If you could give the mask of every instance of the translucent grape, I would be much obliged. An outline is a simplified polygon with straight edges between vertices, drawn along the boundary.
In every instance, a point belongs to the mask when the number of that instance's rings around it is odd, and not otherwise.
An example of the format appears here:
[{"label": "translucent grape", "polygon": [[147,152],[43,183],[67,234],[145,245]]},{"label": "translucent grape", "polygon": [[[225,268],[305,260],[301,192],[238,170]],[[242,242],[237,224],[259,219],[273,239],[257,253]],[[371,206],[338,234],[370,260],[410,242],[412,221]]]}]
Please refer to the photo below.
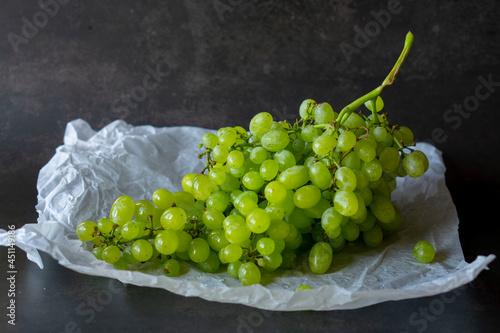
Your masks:
[{"label": "translucent grape", "polygon": [[250,122],[249,127],[251,134],[257,136],[257,137],[261,137],[270,130],[273,124],[273,119],[272,115],[266,112],[262,112],[257,114],[252,118]]},{"label": "translucent grape", "polygon": [[176,277],[180,275],[180,263],[175,259],[168,259],[163,263],[162,268],[164,274],[169,277]]},{"label": "translucent grape", "polygon": [[175,231],[169,230],[163,230],[158,233],[155,238],[155,246],[158,251],[162,254],[169,255],[177,251],[179,247],[179,239],[178,235]]},{"label": "translucent grape", "polygon": [[371,248],[377,247],[382,243],[383,239],[383,234],[382,230],[379,226],[375,225],[372,229],[367,231],[363,232],[363,239],[365,243],[368,247],[373,247]]},{"label": "translucent grape", "polygon": [[302,165],[293,166],[285,170],[279,175],[278,180],[285,185],[287,189],[295,189],[304,185],[309,181],[309,173],[308,168]]},{"label": "translucent grape", "polygon": [[160,221],[162,226],[166,229],[179,230],[183,229],[186,222],[187,217],[186,213],[183,208],[177,207],[171,207],[164,212],[161,217]]},{"label": "translucent grape", "polygon": [[123,224],[132,220],[135,210],[135,203],[133,199],[126,195],[124,195],[117,198],[113,204],[110,211],[110,219],[116,224],[122,226]]},{"label": "translucent grape", "polygon": [[268,202],[275,203],[280,203],[284,201],[286,199],[287,195],[287,190],[286,186],[282,183],[277,181],[270,181],[266,186],[264,190],[264,194]]},{"label": "translucent grape", "polygon": [[305,185],[296,190],[294,194],[293,201],[296,206],[303,209],[310,208],[314,206],[318,203],[321,198],[321,191],[317,186],[313,185]]},{"label": "translucent grape", "polygon": [[279,169],[279,167],[278,163],[274,160],[268,159],[263,162],[260,167],[259,173],[262,178],[266,181],[270,181],[275,178],[278,173]]},{"label": "translucent grape", "polygon": [[[406,155],[403,160],[403,166],[405,171],[409,176],[413,178],[417,178],[421,176],[425,172],[426,168],[426,163],[422,158],[422,156],[418,153],[413,152],[411,153]],[[428,162],[427,160],[427,164],[428,166]]]},{"label": "translucent grape", "polygon": [[346,131],[342,133],[339,136],[337,144],[337,148],[342,152],[346,152],[350,150],[355,146],[356,142],[356,135],[352,132],[350,131]]},{"label": "translucent grape", "polygon": [[222,228],[222,224],[225,218],[224,214],[220,211],[216,209],[209,207],[204,211],[202,216],[202,220],[206,227],[210,229],[220,229]]},{"label": "translucent grape", "polygon": [[133,242],[131,249],[132,254],[134,258],[141,262],[147,261],[148,260],[152,257],[153,253],[153,248],[150,242],[144,239],[140,239]]},{"label": "translucent grape", "polygon": [[355,147],[355,151],[358,156],[362,161],[367,162],[368,162],[374,159],[376,155],[376,150],[370,142],[369,142],[365,139],[366,140],[361,140],[356,143]]},{"label": "translucent grape", "polygon": [[265,181],[260,175],[259,172],[255,171],[249,171],[244,175],[242,179],[242,183],[247,189],[252,190],[257,190],[261,188],[264,185]]},{"label": "translucent grape", "polygon": [[237,261],[242,257],[243,251],[240,245],[236,244],[228,244],[221,250],[222,254],[222,256],[227,263],[231,263]]},{"label": "translucent grape", "polygon": [[347,221],[348,218],[336,211],[334,207],[329,207],[331,208],[326,209],[323,214],[321,218],[321,225],[323,229],[327,231],[329,230],[333,230],[341,226],[342,221]]},{"label": "translucent grape", "polygon": [[269,158],[269,154],[267,150],[265,148],[261,147],[256,147],[251,150],[250,155],[249,157],[252,162],[259,165]]},{"label": "translucent grape", "polygon": [[313,115],[316,123],[319,124],[329,124],[335,119],[338,114],[335,113],[332,108],[330,104],[325,102],[326,103],[322,103],[318,104],[314,110]]},{"label": "translucent grape", "polygon": [[142,231],[140,230],[138,222],[132,221],[125,224],[124,224],[121,230],[122,236],[127,240],[132,240],[139,236],[139,238],[142,234]]},{"label": "translucent grape", "polygon": [[340,168],[335,171],[336,184],[341,190],[352,192],[355,189],[357,184],[357,180],[356,176],[353,171],[349,168],[345,167]]},{"label": "translucent grape", "polygon": [[289,228],[288,223],[282,220],[278,220],[276,219],[271,221],[270,225],[266,232],[266,233],[270,238],[275,239],[284,239],[289,233]]},{"label": "translucent grape", "polygon": [[316,102],[314,100],[310,99],[305,99],[301,104],[299,108],[299,114],[301,118],[305,118],[304,119],[308,117],[308,109],[311,114],[312,114],[312,109],[316,106]]},{"label": "translucent grape", "polygon": [[420,241],[416,243],[412,252],[413,256],[421,263],[428,263],[432,262],[435,256],[435,250],[432,244],[426,241]]},{"label": "translucent grape", "polygon": [[313,184],[321,190],[325,190],[331,187],[332,181],[332,176],[330,172],[325,164],[320,162],[316,162],[311,165],[308,169],[309,176]]},{"label": "translucent grape", "polygon": [[182,178],[182,180],[181,184],[184,191],[191,193],[193,181],[197,174],[191,173],[187,174]]},{"label": "translucent grape", "polygon": [[196,200],[205,201],[212,192],[218,191],[218,187],[211,181],[208,175],[203,174],[199,174],[194,178],[191,191]]},{"label": "translucent grape", "polygon": [[217,191],[210,194],[206,201],[206,207],[209,208],[213,208],[221,212],[225,211],[229,204],[229,198],[225,191]]},{"label": "translucent grape", "polygon": [[336,192],[334,199],[334,204],[335,210],[344,216],[351,216],[355,214],[358,210],[358,201],[356,196],[353,192],[343,191],[342,190]]},{"label": "translucent grape", "polygon": [[188,254],[190,259],[194,262],[199,263],[204,261],[207,260],[210,254],[210,247],[205,239],[201,238],[194,238],[191,242],[188,247]]},{"label": "translucent grape", "polygon": [[271,220],[267,212],[263,209],[259,208],[255,208],[246,218],[246,225],[249,230],[257,234],[263,233],[269,228]]},{"label": "translucent grape", "polygon": [[116,246],[114,245],[110,245],[103,249],[102,254],[102,260],[103,260],[108,263],[112,264],[118,261],[121,257],[121,253],[120,249]]},{"label": "translucent grape", "polygon": [[275,152],[280,151],[286,148],[290,141],[287,132],[280,130],[271,130],[263,135],[261,141],[262,146],[268,151]]},{"label": "translucent grape", "polygon": [[337,137],[332,135],[324,134],[315,139],[313,143],[313,151],[318,155],[325,155],[332,151],[333,147],[336,146],[337,142]]},{"label": "translucent grape", "polygon": [[383,172],[386,172],[391,173],[396,171],[400,161],[400,156],[399,152],[396,148],[390,147],[386,147],[382,152],[379,157],[379,160],[382,167]]},{"label": "translucent grape", "polygon": [[219,268],[221,263],[218,256],[215,252],[211,251],[210,250],[208,258],[204,261],[199,263],[199,266],[202,271],[208,273],[216,273]]},{"label": "translucent grape", "polygon": [[322,242],[318,242],[313,245],[310,251],[309,256],[309,266],[313,274],[324,274],[330,268],[332,261],[332,249],[328,243]]},{"label": "translucent grape", "polygon": [[302,140],[304,140],[306,142],[313,142],[314,139],[319,135],[318,131],[315,127],[310,125],[311,126],[305,126],[302,131],[301,134]]},{"label": "translucent grape", "polygon": [[96,237],[95,233],[98,229],[97,225],[95,222],[91,221],[86,221],[84,222],[79,224],[76,229],[76,233],[79,239],[83,242],[92,240]]},{"label": "translucent grape", "polygon": [[239,279],[243,286],[247,286],[260,283],[261,279],[261,274],[259,268],[252,262],[246,262],[241,265],[238,271],[238,275]]},{"label": "translucent grape", "polygon": [[383,223],[389,223],[395,220],[396,214],[394,207],[388,198],[383,196],[375,195],[372,201],[369,205],[370,209],[377,219]]},{"label": "translucent grape", "polygon": [[341,227],[342,229],[342,235],[346,241],[354,241],[358,238],[360,233],[359,228],[354,222],[350,221],[348,221],[345,225]]},{"label": "translucent grape", "polygon": [[294,156],[290,151],[286,150],[281,151],[274,154],[273,159],[277,162],[279,171],[283,171],[291,167],[296,165],[296,160]]},{"label": "translucent grape", "polygon": [[227,159],[227,166],[234,169],[237,169],[243,166],[244,160],[245,160],[242,152],[237,150],[232,150],[228,155],[226,161]]}]

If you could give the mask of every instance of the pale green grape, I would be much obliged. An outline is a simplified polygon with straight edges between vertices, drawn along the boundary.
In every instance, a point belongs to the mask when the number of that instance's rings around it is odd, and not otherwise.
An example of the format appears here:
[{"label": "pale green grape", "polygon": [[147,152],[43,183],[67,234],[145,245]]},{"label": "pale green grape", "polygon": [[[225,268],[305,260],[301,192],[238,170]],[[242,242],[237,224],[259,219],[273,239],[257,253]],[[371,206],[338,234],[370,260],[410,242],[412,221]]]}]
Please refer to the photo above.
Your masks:
[{"label": "pale green grape", "polygon": [[432,262],[435,256],[435,250],[432,244],[426,241],[420,241],[418,242],[417,242],[412,252],[413,256],[421,263],[428,263]]},{"label": "pale green grape", "polygon": [[294,194],[293,201],[296,206],[303,209],[310,208],[314,206],[318,203],[321,198],[321,191],[317,186],[313,185],[306,185],[297,189]]},{"label": "pale green grape", "polygon": [[237,244],[243,243],[245,241],[250,237],[251,233],[251,232],[246,226],[246,222],[244,225],[234,224],[229,226],[225,228],[225,236],[226,238],[230,243]]},{"label": "pale green grape", "polygon": [[226,162],[228,154],[228,150],[227,148],[220,145],[218,145],[213,149],[212,154],[212,156],[215,161],[222,164]]},{"label": "pale green grape", "polygon": [[346,241],[354,241],[358,238],[360,233],[358,225],[351,221],[348,221],[345,225],[341,227],[342,229],[342,235]]},{"label": "pale green grape", "polygon": [[103,260],[108,263],[112,264],[117,262],[121,257],[121,253],[120,249],[116,246],[114,245],[110,245],[103,249],[102,254],[102,260]]},{"label": "pale green grape", "polygon": [[394,207],[388,198],[383,196],[375,195],[372,201],[369,205],[370,209],[377,219],[383,223],[389,223],[395,220],[396,214]]},{"label": "pale green grape", "polygon": [[231,168],[236,169],[240,168],[243,164],[245,160],[244,156],[242,152],[237,150],[232,150],[228,155],[226,161],[227,159],[227,166]]},{"label": "pale green grape", "polygon": [[150,242],[144,239],[140,239],[133,242],[131,249],[132,254],[134,258],[141,262],[147,261],[148,260],[152,257],[153,253],[153,248]]},{"label": "pale green grape", "polygon": [[231,263],[237,261],[242,257],[243,251],[240,245],[238,244],[228,244],[221,250],[222,254],[222,258],[228,263]]},{"label": "pale green grape", "polygon": [[329,207],[331,208],[326,209],[323,214],[321,218],[321,225],[323,229],[327,231],[329,230],[333,230],[341,226],[342,221],[347,221],[348,218],[336,211],[334,207]]},{"label": "pale green grape", "polygon": [[123,224],[132,220],[135,210],[135,203],[133,199],[127,195],[123,195],[116,199],[111,208],[110,213],[110,219],[116,224],[122,226]]},{"label": "pale green grape", "polygon": [[250,161],[258,165],[262,164],[264,161],[268,159],[270,155],[266,149],[262,147],[256,147],[251,150],[249,158],[250,158]]},{"label": "pale green grape", "polygon": [[271,220],[267,212],[263,209],[259,208],[255,208],[246,218],[246,225],[249,230],[254,233],[258,234],[263,233],[269,228]]},{"label": "pale green grape", "polygon": [[318,129],[317,129],[313,126],[309,125],[304,127],[301,133],[302,140],[303,140],[306,142],[313,142],[313,141],[319,134]]},{"label": "pale green grape", "polygon": [[272,253],[268,255],[264,255],[263,260],[264,258],[264,266],[263,268],[268,271],[273,271],[280,267],[283,261],[281,253],[277,251],[273,251]]},{"label": "pale green grape", "polygon": [[279,167],[278,162],[272,159],[268,159],[263,162],[260,167],[259,173],[262,178],[266,181],[270,181],[274,179],[278,173],[279,169]]},{"label": "pale green grape", "polygon": [[353,132],[349,131],[342,132],[339,136],[337,144],[337,148],[342,152],[346,152],[350,150],[355,147],[356,141],[356,136]]},{"label": "pale green grape", "polygon": [[205,201],[211,193],[219,190],[217,185],[214,184],[210,179],[208,175],[203,174],[199,174],[194,178],[191,191],[193,195],[196,200]]},{"label": "pale green grape", "polygon": [[158,233],[155,238],[155,246],[158,251],[162,254],[169,255],[177,251],[179,246],[179,239],[178,235],[175,231],[169,230],[163,230]]},{"label": "pale green grape", "polygon": [[262,112],[257,114],[252,118],[250,122],[249,127],[251,134],[257,136],[257,137],[261,137],[270,130],[273,124],[273,119],[272,115],[266,112]]},{"label": "pale green grape", "polygon": [[234,261],[236,262],[229,263],[227,267],[227,271],[229,276],[234,278],[238,278],[239,276],[239,269],[243,263],[240,261]]},{"label": "pale green grape", "polygon": [[334,198],[334,204],[335,210],[344,216],[351,216],[355,214],[359,209],[358,205],[358,201],[356,196],[353,192],[343,191],[336,191]]},{"label": "pale green grape", "polygon": [[382,243],[383,239],[383,234],[382,230],[379,226],[375,225],[372,229],[367,231],[363,232],[363,239],[365,243],[368,247],[373,247],[371,248],[377,247]]},{"label": "pale green grape", "polygon": [[[301,104],[299,108],[299,114],[301,118],[305,119],[312,115],[312,110],[313,112],[314,107],[316,107],[316,103],[314,100],[310,99],[305,99]],[[309,112],[311,114],[308,114],[308,110]]]},{"label": "pale green grape", "polygon": [[342,167],[338,169],[335,171],[336,184],[340,190],[351,192],[355,189],[357,184],[357,180],[356,176],[352,170],[347,167]]},{"label": "pale green grape", "polygon": [[293,166],[285,170],[279,175],[278,180],[285,185],[287,189],[295,189],[304,185],[309,181],[309,173],[308,168],[302,165],[296,165],[298,166]]},{"label": "pale green grape", "polygon": [[262,136],[261,143],[264,148],[269,151],[273,152],[277,152],[282,150],[286,148],[290,141],[287,132],[280,130],[271,130]]},{"label": "pale green grape", "polygon": [[124,239],[128,240],[132,240],[142,235],[142,232],[139,227],[139,223],[135,222],[136,221],[132,221],[124,224],[121,230],[122,235]]},{"label": "pale green grape", "polygon": [[224,214],[220,211],[214,208],[209,207],[204,211],[202,216],[202,220],[206,227],[210,229],[220,229],[222,228],[222,224],[225,218]]},{"label": "pale green grape", "polygon": [[376,150],[373,146],[368,140],[364,139],[359,141],[358,141],[355,146],[355,151],[358,156],[362,161],[367,162],[371,161],[372,160],[376,157]]},{"label": "pale green grape", "polygon": [[194,238],[190,243],[188,247],[188,254],[190,259],[194,262],[199,263],[204,261],[207,260],[210,254],[210,247],[205,239],[201,238]]},{"label": "pale green grape", "polygon": [[370,161],[363,163],[362,166],[361,170],[368,180],[374,182],[372,181],[377,181],[382,176],[382,172],[383,172],[382,166],[378,159],[374,159]]},{"label": "pale green grape", "polygon": [[309,266],[313,274],[324,274],[330,268],[332,261],[332,249],[328,243],[322,242],[318,242],[313,245],[310,251],[309,256]]},{"label": "pale green grape", "polygon": [[219,142],[219,139],[215,134],[211,133],[207,133],[203,135],[201,139],[202,144],[207,148],[213,149]]},{"label": "pale green grape", "polygon": [[265,181],[260,175],[259,172],[255,171],[249,171],[244,175],[242,179],[242,183],[247,189],[252,190],[257,190],[261,188],[264,185]]},{"label": "pale green grape", "polygon": [[191,173],[187,174],[183,177],[181,184],[184,191],[191,193],[193,181],[197,174]]},{"label": "pale green grape", "polygon": [[316,162],[311,165],[308,169],[309,176],[312,183],[321,190],[325,190],[329,188],[332,184],[332,176],[330,172],[325,164],[320,162]]},{"label": "pale green grape", "polygon": [[399,152],[396,148],[390,147],[386,147],[382,152],[379,157],[380,164],[381,164],[383,172],[391,173],[396,171],[400,161],[400,156]]},{"label": "pale green grape", "polygon": [[177,230],[176,233],[178,237],[178,247],[176,251],[177,252],[186,252],[190,243],[192,239],[192,236],[185,231],[181,230]]},{"label": "pale green grape", "polygon": [[237,135],[235,130],[231,128],[227,127],[229,128],[223,128],[218,134],[219,141],[219,145],[225,148],[227,148],[231,147],[235,143]]},{"label": "pale green grape", "polygon": [[273,203],[280,203],[284,201],[286,199],[287,195],[287,190],[286,186],[282,183],[277,181],[270,181],[266,186],[264,190],[264,194],[267,201]]},{"label": "pale green grape", "polygon": [[261,275],[260,271],[258,267],[255,263],[251,262],[246,262],[241,265],[238,271],[238,275],[239,279],[243,286],[247,286],[260,283],[261,279]]},{"label": "pale green grape", "polygon": [[220,186],[226,182],[227,173],[222,169],[220,168],[213,168],[208,174],[211,181],[215,184]]},{"label": "pale green grape", "polygon": [[230,243],[225,237],[225,231],[221,229],[219,229],[211,231],[207,237],[207,241],[209,245],[213,250],[218,252]]},{"label": "pale green grape", "polygon": [[86,221],[84,222],[79,224],[76,229],[76,233],[79,238],[82,242],[93,240],[96,236],[96,231],[97,233],[98,228],[96,223],[92,221]]},{"label": "pale green grape", "polygon": [[216,273],[219,268],[221,263],[218,256],[215,252],[211,251],[210,250],[208,258],[204,261],[199,263],[199,266],[202,271],[208,273]]},{"label": "pale green grape", "polygon": [[180,275],[180,263],[175,259],[169,259],[164,262],[162,266],[162,270],[165,275],[169,277],[176,277]]},{"label": "pale green grape", "polygon": [[225,211],[229,204],[229,198],[226,192],[222,191],[217,191],[210,194],[206,201],[206,207],[209,208],[213,208],[221,212]]},{"label": "pale green grape", "polygon": [[171,207],[164,212],[161,217],[160,222],[164,229],[181,230],[183,229],[186,222],[187,217],[186,213],[183,208],[177,207]]},{"label": "pale green grape", "polygon": [[325,102],[323,103],[317,104],[316,108],[314,110],[313,115],[316,123],[319,124],[330,124],[338,115],[338,114],[334,112],[330,104]]},{"label": "pale green grape", "polygon": [[336,146],[337,142],[337,137],[333,135],[329,135],[325,132],[326,133],[322,135],[316,138],[313,142],[313,151],[318,155],[325,155],[332,151],[334,146]]},{"label": "pale green grape", "polygon": [[158,189],[153,193],[152,198],[154,205],[160,209],[165,210],[171,207],[174,201],[174,199],[173,194],[169,191],[165,189]]},{"label": "pale green grape", "polygon": [[292,225],[301,230],[309,227],[314,223],[314,219],[306,215],[303,209],[297,208],[295,208],[291,213],[290,215],[286,217],[286,220],[289,225]]},{"label": "pale green grape", "polygon": [[274,219],[273,221],[272,219],[269,227],[266,232],[266,233],[270,238],[275,239],[284,239],[289,233],[289,224],[282,220]]},{"label": "pale green grape", "polygon": [[426,162],[419,153],[412,152],[412,153],[406,155],[403,160],[403,166],[405,171],[409,176],[413,178],[417,178],[421,176],[425,172],[426,168],[426,164],[428,167],[428,161]]},{"label": "pale green grape", "polygon": [[279,171],[283,171],[287,169],[296,165],[296,160],[294,156],[290,151],[286,150],[281,151],[274,154],[273,159],[277,162]]}]

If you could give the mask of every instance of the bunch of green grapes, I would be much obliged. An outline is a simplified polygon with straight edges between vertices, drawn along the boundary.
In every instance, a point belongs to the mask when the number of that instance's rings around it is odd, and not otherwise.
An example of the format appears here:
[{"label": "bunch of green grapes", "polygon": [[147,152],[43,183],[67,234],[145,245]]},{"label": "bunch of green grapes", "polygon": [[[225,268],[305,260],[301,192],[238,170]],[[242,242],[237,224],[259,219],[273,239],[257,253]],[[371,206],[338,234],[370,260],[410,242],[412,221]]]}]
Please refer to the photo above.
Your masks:
[{"label": "bunch of green grapes", "polygon": [[[198,157],[206,159],[206,167],[198,174],[186,174],[182,180],[183,191],[172,193],[164,188],[154,191],[151,201],[141,200],[136,202],[128,196],[120,196],[112,206],[109,218],[100,219],[97,224],[88,220],[77,227],[77,234],[82,241],[93,241],[93,255],[121,269],[149,261],[160,263],[166,276],[179,276],[181,260],[193,263],[206,273],[219,272],[223,265],[230,276],[239,279],[244,286],[261,282],[261,269],[271,272],[279,268],[292,269],[301,254],[307,253],[312,274],[323,274],[331,267],[334,253],[341,251],[347,242],[362,241],[371,249],[382,243],[385,234],[398,229],[403,221],[400,211],[391,201],[391,194],[396,187],[396,177],[420,177],[429,167],[428,159],[423,152],[414,149],[414,135],[408,127],[390,125],[380,95],[380,87],[358,99],[337,113],[328,103],[318,103],[310,99],[304,100],[299,108],[300,119],[291,124],[285,121],[277,121],[267,112],[258,113],[251,119],[248,130],[240,126],[220,128],[216,134],[208,133],[202,136],[200,147],[205,150]],[[391,84],[404,57],[400,57],[394,69],[381,87]],[[368,116],[352,112],[364,104],[372,113]]]}]

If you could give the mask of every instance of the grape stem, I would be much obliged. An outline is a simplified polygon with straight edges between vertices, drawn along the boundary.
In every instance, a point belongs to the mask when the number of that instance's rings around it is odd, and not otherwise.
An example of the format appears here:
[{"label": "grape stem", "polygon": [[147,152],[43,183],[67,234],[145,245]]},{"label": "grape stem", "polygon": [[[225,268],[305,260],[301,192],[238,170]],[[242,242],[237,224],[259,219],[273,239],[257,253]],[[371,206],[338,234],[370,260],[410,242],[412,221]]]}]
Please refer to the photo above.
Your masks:
[{"label": "grape stem", "polygon": [[406,36],[405,43],[402,51],[397,61],[392,69],[388,75],[384,80],[381,85],[370,92],[359,98],[354,101],[342,109],[335,121],[335,133],[339,128],[354,111],[363,104],[368,101],[371,101],[372,111],[374,115],[372,121],[377,121],[378,123],[378,118],[375,104],[376,99],[382,92],[386,86],[391,85],[394,81],[396,76],[407,57],[413,43],[414,38],[413,33],[409,32]]}]

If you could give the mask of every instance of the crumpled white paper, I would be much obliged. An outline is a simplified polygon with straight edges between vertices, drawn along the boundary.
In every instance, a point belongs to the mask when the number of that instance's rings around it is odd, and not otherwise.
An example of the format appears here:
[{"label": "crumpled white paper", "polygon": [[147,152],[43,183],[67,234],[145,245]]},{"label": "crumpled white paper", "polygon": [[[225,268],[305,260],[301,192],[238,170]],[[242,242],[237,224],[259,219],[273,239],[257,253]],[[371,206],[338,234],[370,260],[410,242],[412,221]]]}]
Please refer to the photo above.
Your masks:
[{"label": "crumpled white paper", "polygon": [[[392,199],[401,209],[405,222],[400,230],[386,239],[379,248],[368,250],[359,246],[347,246],[340,254],[334,254],[333,264],[328,274],[316,276],[309,272],[306,258],[300,258],[296,269],[272,274],[263,273],[262,284],[243,288],[239,281],[228,276],[226,272],[207,275],[188,263],[182,263],[183,276],[175,278],[165,277],[157,267],[146,267],[141,271],[120,271],[94,257],[77,238],[74,231],[78,224],[86,220],[95,220],[107,216],[114,199],[123,194],[129,194],[134,200],[149,199],[155,189],[164,188],[174,191],[181,190],[180,182],[184,174],[201,171],[205,162],[196,158],[200,150],[197,146],[202,135],[210,130],[193,127],[175,127],[157,128],[150,126],[132,126],[119,119],[96,133],[85,121],[78,119],[67,124],[64,141],[48,164],[41,169],[37,185],[39,218],[37,224],[27,224],[16,231],[16,245],[27,252],[28,258],[44,268],[38,250],[47,252],[63,266],[85,274],[115,278],[125,283],[160,288],[185,296],[196,296],[212,301],[242,304],[268,310],[327,310],[359,308],[380,302],[428,296],[446,292],[472,281],[494,259],[494,255],[480,256],[471,264],[465,263],[459,240],[457,213],[444,180],[445,167],[439,150],[428,144],[420,143],[416,146],[429,156],[430,168],[420,179],[398,178],[398,184]],[[413,245],[419,240],[426,240],[435,245],[437,254],[433,264],[420,264],[412,256]],[[7,232],[0,229],[0,244],[6,246],[8,242]],[[301,284],[312,286],[312,290],[293,292]]]}]

